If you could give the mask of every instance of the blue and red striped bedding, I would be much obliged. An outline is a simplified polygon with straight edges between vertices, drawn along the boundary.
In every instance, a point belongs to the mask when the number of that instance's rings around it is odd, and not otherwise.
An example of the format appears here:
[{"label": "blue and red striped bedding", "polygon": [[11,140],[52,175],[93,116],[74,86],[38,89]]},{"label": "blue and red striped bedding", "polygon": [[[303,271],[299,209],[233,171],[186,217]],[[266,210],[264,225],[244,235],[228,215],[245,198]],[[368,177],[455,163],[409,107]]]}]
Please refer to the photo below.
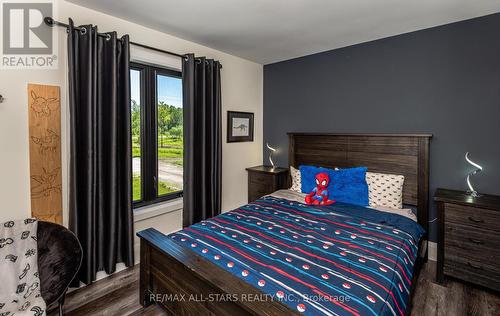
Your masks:
[{"label": "blue and red striped bedding", "polygon": [[277,300],[307,315],[403,315],[408,303],[414,264],[418,254],[418,243],[424,232],[420,225],[402,216],[353,205],[337,203],[330,206],[313,207],[289,200],[268,196],[254,202],[169,235],[175,242],[195,252],[259,289],[270,298]]}]

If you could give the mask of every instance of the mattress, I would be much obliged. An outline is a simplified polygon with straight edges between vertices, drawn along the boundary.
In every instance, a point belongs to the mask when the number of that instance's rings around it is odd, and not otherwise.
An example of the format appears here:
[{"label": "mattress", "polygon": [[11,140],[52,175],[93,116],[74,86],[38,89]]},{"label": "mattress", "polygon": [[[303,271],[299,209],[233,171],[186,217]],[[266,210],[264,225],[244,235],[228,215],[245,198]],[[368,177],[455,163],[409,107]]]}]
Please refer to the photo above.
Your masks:
[{"label": "mattress", "polygon": [[328,206],[308,206],[296,201],[273,196],[267,196],[250,204],[193,225],[168,236],[176,243],[191,250],[263,292],[263,298],[277,300],[293,309],[306,315],[403,315],[408,305],[413,272],[418,250],[419,239],[425,234],[423,228],[412,220],[400,215],[352,205],[339,203]]}]

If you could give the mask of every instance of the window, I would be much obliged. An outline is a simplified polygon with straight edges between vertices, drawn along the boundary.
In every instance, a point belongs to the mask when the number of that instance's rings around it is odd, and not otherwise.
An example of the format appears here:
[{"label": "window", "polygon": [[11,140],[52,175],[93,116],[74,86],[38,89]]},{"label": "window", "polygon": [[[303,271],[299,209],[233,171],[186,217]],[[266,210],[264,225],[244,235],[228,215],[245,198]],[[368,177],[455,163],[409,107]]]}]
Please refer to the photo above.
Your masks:
[{"label": "window", "polygon": [[134,206],[137,207],[182,196],[183,184],[183,120],[182,97],[182,76],[180,72],[136,63],[132,63],[130,72],[131,84],[131,117],[133,170],[132,182],[133,186],[132,190]]}]

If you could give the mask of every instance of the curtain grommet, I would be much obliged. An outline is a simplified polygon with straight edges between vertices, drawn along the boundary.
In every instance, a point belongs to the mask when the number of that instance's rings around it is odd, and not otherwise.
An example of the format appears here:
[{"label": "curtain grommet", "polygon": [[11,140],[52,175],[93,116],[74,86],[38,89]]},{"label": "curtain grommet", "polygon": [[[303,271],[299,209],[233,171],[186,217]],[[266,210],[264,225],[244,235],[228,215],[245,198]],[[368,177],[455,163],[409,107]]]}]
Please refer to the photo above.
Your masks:
[{"label": "curtain grommet", "polygon": [[83,27],[79,29],[81,30],[80,31],[81,35],[85,35],[87,33],[87,29]]},{"label": "curtain grommet", "polygon": [[106,35],[106,41],[109,41],[112,37],[108,32]]}]

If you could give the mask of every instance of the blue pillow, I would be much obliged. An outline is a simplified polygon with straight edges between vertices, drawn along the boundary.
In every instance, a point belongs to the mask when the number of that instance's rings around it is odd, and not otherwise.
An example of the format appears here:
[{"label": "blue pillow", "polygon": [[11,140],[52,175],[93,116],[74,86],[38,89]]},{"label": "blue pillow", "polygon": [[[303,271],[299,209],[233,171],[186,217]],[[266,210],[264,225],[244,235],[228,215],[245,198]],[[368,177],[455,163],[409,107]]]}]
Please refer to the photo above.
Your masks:
[{"label": "blue pillow", "polygon": [[328,186],[329,198],[341,202],[362,206],[366,206],[369,204],[368,197],[368,186],[366,182],[366,167],[359,167],[335,170],[321,167],[309,166],[298,166],[301,174],[301,191],[304,193],[310,193],[316,185],[315,181],[315,177],[318,173],[323,172],[329,174],[330,182]]}]

